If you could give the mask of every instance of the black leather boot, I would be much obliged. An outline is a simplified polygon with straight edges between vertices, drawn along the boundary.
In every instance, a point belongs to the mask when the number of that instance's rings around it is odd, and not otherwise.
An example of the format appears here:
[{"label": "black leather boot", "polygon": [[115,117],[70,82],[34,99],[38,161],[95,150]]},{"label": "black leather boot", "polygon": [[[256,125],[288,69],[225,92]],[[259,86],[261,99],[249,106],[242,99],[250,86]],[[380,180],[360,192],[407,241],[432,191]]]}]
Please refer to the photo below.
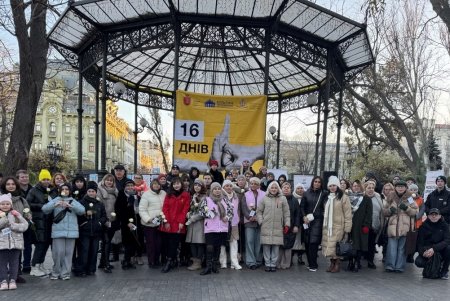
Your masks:
[{"label": "black leather boot", "polygon": [[162,273],[166,273],[170,271],[173,267],[172,259],[168,259],[164,266],[162,270]]},{"label": "black leather boot", "polygon": [[211,252],[207,252],[206,255],[206,265],[202,272],[201,271],[200,275],[207,275],[212,273],[213,261],[213,257]]}]

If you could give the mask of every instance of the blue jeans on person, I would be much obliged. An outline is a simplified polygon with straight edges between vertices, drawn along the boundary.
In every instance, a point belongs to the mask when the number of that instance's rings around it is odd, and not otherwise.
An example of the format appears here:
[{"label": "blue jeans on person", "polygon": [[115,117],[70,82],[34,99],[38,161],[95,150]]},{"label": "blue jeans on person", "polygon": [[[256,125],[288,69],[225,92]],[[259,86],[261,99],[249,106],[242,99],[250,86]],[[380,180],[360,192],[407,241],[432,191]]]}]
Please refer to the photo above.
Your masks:
[{"label": "blue jeans on person", "polygon": [[246,227],[245,230],[246,247],[245,260],[247,266],[249,267],[262,264],[262,256],[260,238],[260,234],[261,230],[260,227]]},{"label": "blue jeans on person", "polygon": [[22,267],[25,268],[31,268],[32,248],[32,237],[33,233],[32,232],[33,230],[29,228],[28,230],[23,233],[24,242],[23,257]]},{"label": "blue jeans on person", "polygon": [[387,270],[403,272],[406,264],[406,257],[405,250],[406,236],[395,238],[397,237],[389,237],[388,240],[386,255],[385,260],[385,269]]}]

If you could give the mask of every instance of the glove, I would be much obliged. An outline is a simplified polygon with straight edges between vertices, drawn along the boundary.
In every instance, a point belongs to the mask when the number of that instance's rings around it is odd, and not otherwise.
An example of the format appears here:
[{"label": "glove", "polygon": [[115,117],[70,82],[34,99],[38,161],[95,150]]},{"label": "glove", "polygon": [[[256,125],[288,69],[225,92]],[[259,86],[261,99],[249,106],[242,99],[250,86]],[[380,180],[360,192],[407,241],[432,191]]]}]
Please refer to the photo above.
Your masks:
[{"label": "glove", "polygon": [[396,214],[397,213],[397,209],[394,207],[390,207],[390,210],[391,214]]},{"label": "glove", "polygon": [[284,226],[283,230],[283,234],[287,234],[289,230],[289,227],[288,226]]},{"label": "glove", "polygon": [[19,216],[19,212],[15,210],[13,210],[12,209],[11,214],[16,217]]},{"label": "glove", "polygon": [[405,211],[409,208],[408,207],[405,203],[401,203],[399,206],[400,209]]},{"label": "glove", "polygon": [[368,234],[369,232],[369,227],[367,226],[363,226],[362,229],[362,233],[364,234]]}]

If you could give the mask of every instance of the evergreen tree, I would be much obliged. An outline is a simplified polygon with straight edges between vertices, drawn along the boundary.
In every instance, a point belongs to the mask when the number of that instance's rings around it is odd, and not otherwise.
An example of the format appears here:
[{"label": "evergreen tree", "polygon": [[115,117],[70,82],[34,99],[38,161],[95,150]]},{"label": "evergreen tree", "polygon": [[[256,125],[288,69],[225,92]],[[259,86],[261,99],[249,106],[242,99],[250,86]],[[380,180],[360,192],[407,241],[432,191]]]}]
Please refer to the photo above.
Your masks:
[{"label": "evergreen tree", "polygon": [[441,153],[435,139],[434,134],[432,131],[428,137],[428,150],[429,166],[430,170],[441,170],[442,168],[442,159],[440,155]]}]

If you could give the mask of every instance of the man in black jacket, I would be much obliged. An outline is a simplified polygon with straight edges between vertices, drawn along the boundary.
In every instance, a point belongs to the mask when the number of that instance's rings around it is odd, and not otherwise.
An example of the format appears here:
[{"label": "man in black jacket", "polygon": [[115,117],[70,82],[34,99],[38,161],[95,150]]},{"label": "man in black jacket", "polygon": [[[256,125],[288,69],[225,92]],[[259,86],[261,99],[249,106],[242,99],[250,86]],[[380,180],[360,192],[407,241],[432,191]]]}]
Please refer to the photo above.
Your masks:
[{"label": "man in black jacket", "polygon": [[419,230],[417,244],[419,255],[426,258],[431,258],[438,251],[442,257],[442,261],[443,261],[440,273],[442,279],[448,280],[448,270],[450,263],[450,232],[447,224],[442,217],[439,209],[433,208],[429,210],[428,218]]},{"label": "man in black jacket", "polygon": [[450,221],[450,192],[445,189],[447,178],[444,176],[438,176],[436,179],[436,190],[429,194],[425,203],[425,210],[426,214],[430,214],[430,209],[435,208],[439,209],[440,213],[448,224]]}]

